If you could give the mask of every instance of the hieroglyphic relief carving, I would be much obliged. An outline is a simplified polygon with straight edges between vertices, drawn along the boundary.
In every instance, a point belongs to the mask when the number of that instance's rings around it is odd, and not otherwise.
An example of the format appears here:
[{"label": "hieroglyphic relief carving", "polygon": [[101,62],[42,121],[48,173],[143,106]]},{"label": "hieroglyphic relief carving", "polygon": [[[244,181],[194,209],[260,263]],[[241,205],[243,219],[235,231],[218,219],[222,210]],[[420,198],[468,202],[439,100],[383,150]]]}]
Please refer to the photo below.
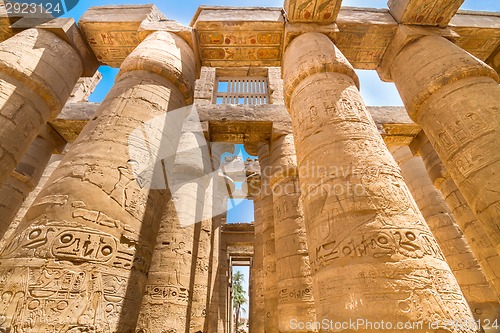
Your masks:
[{"label": "hieroglyphic relief carving", "polygon": [[[356,87],[357,79],[353,70],[329,38],[318,33],[306,33],[293,40],[285,53],[284,64],[285,89],[290,95],[289,110],[292,117],[305,219],[308,226],[307,236],[313,273],[313,289],[318,317],[348,320],[354,315],[379,321],[397,318],[412,320],[424,313],[423,321],[452,320],[473,322],[472,314],[440,249],[409,193],[400,171],[386,147],[367,111]],[[313,109],[317,119],[313,123],[306,112]],[[330,58],[336,69],[327,70]],[[414,304],[419,307],[418,311],[407,311]],[[335,59],[324,50],[334,50]],[[311,173],[311,167],[322,172]],[[477,327],[472,327],[469,331],[477,331]],[[305,60],[315,57],[313,61]]]},{"label": "hieroglyphic relief carving", "polygon": [[330,23],[335,20],[341,5],[340,1],[332,0],[287,0],[284,5],[288,18],[292,22],[325,22]]}]

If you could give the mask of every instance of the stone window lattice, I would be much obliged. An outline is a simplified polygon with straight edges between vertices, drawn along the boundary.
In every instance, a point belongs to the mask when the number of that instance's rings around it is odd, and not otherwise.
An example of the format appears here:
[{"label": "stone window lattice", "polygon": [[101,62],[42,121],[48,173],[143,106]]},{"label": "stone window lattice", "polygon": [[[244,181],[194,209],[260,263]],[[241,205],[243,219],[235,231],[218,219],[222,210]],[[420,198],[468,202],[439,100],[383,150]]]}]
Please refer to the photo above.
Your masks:
[{"label": "stone window lattice", "polygon": [[219,77],[216,81],[216,88],[214,94],[214,104],[237,104],[254,105],[267,104],[269,101],[269,96],[268,81],[267,77]]}]

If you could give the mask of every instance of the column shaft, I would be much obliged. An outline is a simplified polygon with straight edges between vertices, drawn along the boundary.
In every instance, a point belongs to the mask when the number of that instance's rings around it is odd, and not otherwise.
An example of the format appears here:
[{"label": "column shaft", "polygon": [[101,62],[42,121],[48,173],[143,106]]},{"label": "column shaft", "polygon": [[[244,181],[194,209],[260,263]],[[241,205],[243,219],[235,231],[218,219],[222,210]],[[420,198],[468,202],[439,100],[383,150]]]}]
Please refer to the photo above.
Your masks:
[{"label": "column shaft", "polygon": [[[4,279],[1,288],[3,293],[10,295],[2,304],[0,311],[5,318],[0,327],[23,331],[28,324],[40,331],[61,331],[71,326],[73,330],[108,332],[132,332],[135,327],[160,217],[165,201],[166,191],[152,189],[152,176],[165,180],[156,171],[156,153],[168,144],[162,129],[151,125],[157,117],[164,117],[167,111],[182,107],[191,95],[194,70],[193,52],[181,38],[166,32],[157,32],[150,35],[125,59],[115,85],[101,105],[95,118],[88,123],[31,207],[15,233],[9,239],[0,259]],[[152,175],[142,174],[140,167],[152,171]],[[146,137],[139,137],[136,133],[145,133]]]},{"label": "column shaft", "polygon": [[311,328],[303,328],[297,331],[296,325],[316,321],[310,263],[306,235],[306,229],[304,221],[297,172],[297,166],[293,136],[289,134],[276,139],[271,143],[270,154],[270,169],[269,174],[272,192],[274,211],[275,245],[276,249],[276,267],[279,293],[278,308],[279,332],[307,332],[314,330]]},{"label": "column shaft", "polygon": [[420,124],[448,171],[492,241],[500,252],[500,177],[495,177],[500,167],[500,116],[500,86],[497,82],[498,74],[491,68],[456,45],[439,36],[425,36],[403,48],[395,58],[390,71],[408,112],[414,121]]},{"label": "column shaft", "polygon": [[264,260],[264,248],[263,237],[264,227],[262,213],[262,197],[259,195],[253,197],[254,205],[254,222],[255,226],[254,233],[254,256],[252,262],[251,279],[250,283],[252,288],[252,293],[250,296],[251,308],[249,330],[250,328],[250,333],[264,333],[265,319],[265,310],[264,287],[265,275],[263,262]]},{"label": "column shaft", "polygon": [[[441,324],[432,330],[444,329],[443,320],[468,321],[473,322],[471,311],[437,243],[412,199],[398,167],[377,131],[376,126],[368,113],[356,86],[357,78],[352,67],[327,36],[317,33],[306,33],[293,40],[286,51],[283,64],[287,104],[292,117],[309,251],[313,274],[313,286],[317,317],[346,323],[354,317],[377,322],[422,321],[424,327],[413,327],[418,332],[429,332],[428,322],[439,320]],[[376,327],[361,325],[352,331],[376,332]],[[478,330],[472,323],[470,332]]]},{"label": "column shaft", "polygon": [[263,226],[261,235],[263,244],[264,291],[265,309],[264,327],[266,333],[279,333],[278,322],[278,293],[276,267],[275,236],[273,210],[273,197],[271,192],[269,175],[266,175],[266,171],[269,170],[270,163],[269,158],[269,146],[267,144],[259,146],[258,155],[258,159],[261,171],[261,199],[262,221]]},{"label": "column shaft", "polygon": [[53,135],[59,135],[51,129],[49,125],[47,125],[46,135],[41,135],[37,136],[21,160],[16,169],[2,186],[0,186],[0,236],[2,236],[8,228],[31,191],[34,190],[40,180],[49,161],[56,147],[56,141],[46,136]]},{"label": "column shaft", "polygon": [[500,299],[500,257],[483,227],[477,220],[474,214],[471,210],[454,182],[449,175],[438,156],[436,152],[429,141],[425,139],[420,146],[419,150],[430,178],[436,187],[442,194],[456,221],[459,226],[479,263],[487,279],[495,292],[497,299]]},{"label": "column shaft", "polygon": [[401,169],[402,174],[417,204],[432,232],[439,244],[465,296],[475,317],[482,322],[500,316],[500,305],[496,296],[487,281],[478,263],[445,202],[443,197],[434,186],[428,175],[424,164],[421,158],[413,155],[408,147],[401,147],[392,152]]},{"label": "column shaft", "polygon": [[4,183],[49,118],[58,115],[82,73],[83,65],[76,51],[66,42],[52,33],[41,29],[28,29],[0,43],[0,185]]}]

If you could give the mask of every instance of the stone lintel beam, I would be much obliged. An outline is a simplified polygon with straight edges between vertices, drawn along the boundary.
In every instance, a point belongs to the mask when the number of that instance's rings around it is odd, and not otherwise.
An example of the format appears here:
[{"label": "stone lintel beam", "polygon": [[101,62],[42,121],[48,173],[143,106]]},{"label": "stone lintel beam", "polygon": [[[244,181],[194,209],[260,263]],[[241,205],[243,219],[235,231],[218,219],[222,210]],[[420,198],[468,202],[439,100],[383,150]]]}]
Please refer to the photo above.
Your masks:
[{"label": "stone lintel beam", "polygon": [[[262,105],[258,106],[242,105],[228,105],[206,104],[208,105],[196,105],[207,139],[213,142],[228,142],[238,144],[244,144],[250,154],[252,145],[264,142],[291,133],[291,124],[289,115],[284,106],[280,105]],[[381,106],[367,106],[377,126],[379,131],[387,145],[409,145],[413,139],[421,130],[420,126],[414,123],[409,117],[403,107]],[[53,128],[68,142],[73,142],[89,120],[93,119],[99,105],[98,103],[68,103],[57,118],[49,122]]]},{"label": "stone lintel beam", "polygon": [[302,22],[325,23],[331,23],[335,22],[341,6],[342,0],[285,0],[284,4],[284,8],[286,12],[287,18],[290,22]]},{"label": "stone lintel beam", "polygon": [[467,11],[460,10],[452,19],[449,25],[450,28],[459,35],[455,40],[455,44],[459,46],[478,58],[486,62],[498,72],[500,72],[500,57],[499,53],[500,47],[500,13],[485,12]]},{"label": "stone lintel beam", "polygon": [[464,1],[465,0],[445,0],[441,1],[429,0],[389,0],[388,5],[392,16],[401,24],[422,25],[446,27],[452,18],[456,13]]},{"label": "stone lintel beam", "polygon": [[333,41],[352,65],[355,69],[362,69],[373,70],[377,68],[387,47],[393,38],[398,25],[387,9],[381,9],[350,7],[343,7],[340,12],[336,22],[339,32],[335,34]]},{"label": "stone lintel beam", "polygon": [[245,7],[223,7],[200,6],[190,24],[195,29],[199,48],[198,49],[203,66],[218,67],[238,67],[243,66],[266,67],[280,67],[281,60],[283,32],[285,20],[281,8]]},{"label": "stone lintel beam", "polygon": [[88,44],[86,39],[76,24],[73,18],[57,18],[49,20],[42,18],[38,18],[22,17],[11,25],[14,32],[18,32],[32,28],[43,29],[51,32],[65,41],[75,49],[81,59],[83,66],[82,77],[92,77],[99,66],[96,56]]},{"label": "stone lintel beam", "polygon": [[383,56],[377,69],[380,78],[384,81],[390,82],[392,81],[391,70],[390,70],[394,60],[404,47],[416,40],[423,37],[434,35],[441,36],[450,40],[453,42],[459,35],[449,28],[425,27],[400,25],[397,29],[396,33],[387,48]]},{"label": "stone lintel beam", "polygon": [[83,103],[67,103],[57,118],[49,120],[50,125],[68,142],[74,142],[87,123],[94,118],[100,103],[83,102]]},{"label": "stone lintel beam", "polygon": [[251,245],[253,248],[254,238],[254,223],[227,223],[222,225],[221,230],[222,234],[223,242],[229,246],[232,245]]},{"label": "stone lintel beam", "polygon": [[79,26],[87,38],[89,43],[97,58],[102,64],[114,67],[119,67],[125,58],[150,34],[154,31],[167,31],[178,35],[182,38],[194,49],[196,49],[191,28],[185,27],[174,21],[168,19],[153,5],[150,4],[146,5],[112,5],[91,7],[79,20]]},{"label": "stone lintel beam", "polygon": [[[189,28],[168,19],[152,5],[127,5],[91,7],[80,19],[79,25],[100,62],[113,67],[119,67],[125,57],[148,35],[153,31],[159,30],[172,32],[180,36],[194,49],[202,64],[218,67],[251,66],[280,66],[282,53],[288,43],[299,34],[315,30],[328,35],[356,69],[374,69],[378,67],[385,50],[390,43],[399,25],[387,9],[341,7],[335,22],[286,22],[281,8],[237,7],[199,7]],[[458,11],[448,26],[459,34],[456,44],[485,61],[491,57],[490,64],[499,63],[494,57],[495,47],[499,45],[500,15],[496,13]],[[18,18],[7,17],[0,5],[0,41],[14,35],[9,26]]]}]

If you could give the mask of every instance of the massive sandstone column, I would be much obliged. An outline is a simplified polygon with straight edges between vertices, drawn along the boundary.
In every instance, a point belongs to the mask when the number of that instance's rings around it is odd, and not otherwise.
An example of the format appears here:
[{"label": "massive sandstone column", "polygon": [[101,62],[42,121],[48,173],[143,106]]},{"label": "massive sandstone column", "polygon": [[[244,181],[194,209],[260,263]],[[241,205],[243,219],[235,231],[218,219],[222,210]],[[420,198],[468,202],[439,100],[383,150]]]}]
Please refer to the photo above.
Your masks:
[{"label": "massive sandstone column", "polygon": [[424,135],[418,148],[421,155],[430,178],[436,187],[443,195],[447,204],[479,263],[488,281],[495,291],[497,299],[500,300],[500,256],[496,251],[491,241],[471,210],[454,182],[449,175],[431,144]]},{"label": "massive sandstone column", "polygon": [[269,146],[263,143],[258,150],[258,159],[261,171],[261,194],[262,234],[256,235],[262,237],[263,247],[264,288],[263,293],[265,302],[264,325],[266,333],[279,333],[278,322],[278,292],[276,268],[275,236],[273,210],[273,198],[270,186],[270,165]]},{"label": "massive sandstone column", "polygon": [[[221,239],[221,229],[227,209],[228,191],[228,185],[232,183],[232,180],[224,174],[220,167],[221,163],[221,156],[226,152],[234,152],[234,144],[224,143],[211,143],[211,152],[213,169],[217,174],[214,180],[213,202],[212,245],[211,268],[210,266],[211,282],[210,287],[211,293],[209,297],[210,301],[209,307],[208,328],[209,332],[218,332],[218,325],[219,319],[224,318],[225,312],[226,302],[220,302],[220,296],[221,292],[220,285],[224,282],[225,276],[222,263],[220,259],[222,246]],[[225,333],[222,329],[219,333]]]},{"label": "massive sandstone column", "polygon": [[[96,116],[84,129],[31,207],[1,254],[1,289],[4,296],[0,309],[3,320],[0,327],[17,331],[63,331],[68,330],[106,332],[133,332],[136,322],[158,227],[159,215],[163,210],[166,190],[153,190],[149,184],[150,176],[137,173],[137,167],[149,163],[148,157],[155,158],[156,151],[169,144],[161,130],[148,125],[152,118],[164,116],[166,112],[183,106],[191,98],[195,67],[193,52],[181,38],[166,32],[156,32],[147,37],[124,61],[114,86],[100,107]],[[133,131],[146,135],[142,138],[130,136]],[[135,160],[140,157],[146,160]]]},{"label": "massive sandstone column", "polygon": [[453,179],[495,246],[498,253],[500,252],[500,177],[496,176],[500,167],[500,116],[500,86],[498,82],[498,74],[490,67],[451,42],[440,36],[426,36],[415,40],[402,48],[393,61],[390,72],[409,114],[416,123],[420,124]]},{"label": "massive sandstone column", "polygon": [[272,192],[274,215],[275,243],[276,251],[276,267],[279,297],[278,302],[279,333],[300,331],[305,332],[314,330],[306,329],[297,330],[291,323],[299,323],[314,322],[316,318],[315,314],[311,272],[302,207],[297,171],[297,163],[295,154],[294,139],[292,133],[275,139],[271,142],[270,149],[270,185]]},{"label": "massive sandstone column", "polygon": [[148,275],[145,295],[143,299],[136,332],[140,333],[168,331],[189,332],[204,331],[207,301],[212,207],[212,189],[209,176],[212,167],[208,147],[204,139],[203,132],[196,130],[198,124],[187,119],[183,126],[180,137],[170,132],[171,151],[175,152],[172,165],[168,164],[169,159],[165,160],[166,165],[168,184],[171,195],[161,221],[151,266]]},{"label": "massive sandstone column", "polygon": [[265,325],[265,309],[264,286],[265,281],[264,260],[264,239],[263,235],[264,231],[264,226],[262,214],[262,203],[263,197],[259,194],[253,196],[254,210],[254,255],[251,268],[250,277],[251,294],[250,295],[250,314],[249,333],[264,333]]},{"label": "massive sandstone column", "polygon": [[500,316],[500,306],[498,299],[488,283],[478,263],[458,226],[457,226],[453,217],[442,196],[434,186],[428,175],[424,164],[421,158],[413,155],[407,146],[394,149],[393,155],[401,168],[402,174],[416,202],[432,232],[439,244],[465,296],[475,317],[484,323]]},{"label": "massive sandstone column", "polygon": [[[326,318],[338,322],[348,322],[353,318],[360,318],[374,322],[424,322],[423,328],[415,328],[416,332],[437,331],[437,327],[429,329],[429,322],[449,320],[461,321],[474,319],[455,279],[443,255],[411,196],[398,168],[367,111],[357,88],[357,78],[352,67],[327,36],[319,33],[306,33],[293,40],[286,51],[283,64],[287,104],[292,117],[309,251],[313,274],[313,286],[317,318]],[[360,325],[352,331],[376,331],[368,325]],[[468,332],[478,331],[475,327]]]},{"label": "massive sandstone column", "polygon": [[67,42],[50,32],[40,29],[28,29],[0,43],[0,185],[4,183],[19,162],[23,155],[49,118],[57,115],[61,110],[81,75],[83,71],[83,65],[77,53]]},{"label": "massive sandstone column", "polygon": [[49,125],[45,125],[45,127],[35,139],[17,166],[10,176],[0,188],[0,236],[3,236],[31,191],[35,189],[42,176],[47,165],[53,153],[56,148],[60,150],[64,147],[65,142]]}]

